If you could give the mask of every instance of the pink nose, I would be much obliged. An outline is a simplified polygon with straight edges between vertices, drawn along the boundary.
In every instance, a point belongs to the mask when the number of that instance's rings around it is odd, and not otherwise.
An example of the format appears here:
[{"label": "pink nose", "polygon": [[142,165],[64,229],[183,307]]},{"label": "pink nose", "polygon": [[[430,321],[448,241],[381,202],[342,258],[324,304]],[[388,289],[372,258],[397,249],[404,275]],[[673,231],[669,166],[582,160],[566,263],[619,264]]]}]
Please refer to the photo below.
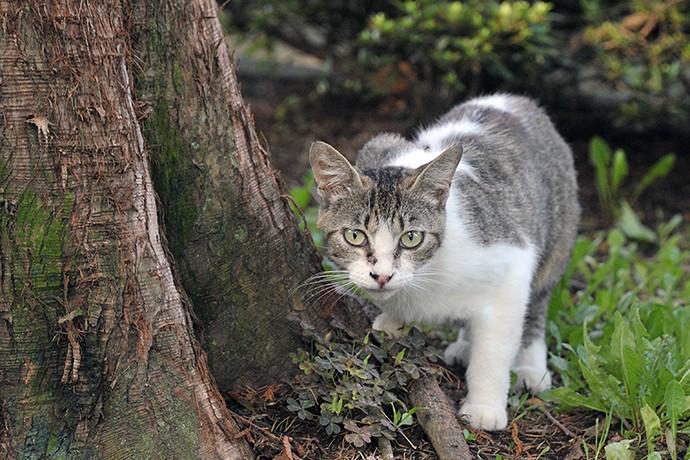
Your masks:
[{"label": "pink nose", "polygon": [[392,277],[392,275],[381,275],[373,273],[370,273],[370,276],[375,280],[376,280],[380,287],[383,287]]}]

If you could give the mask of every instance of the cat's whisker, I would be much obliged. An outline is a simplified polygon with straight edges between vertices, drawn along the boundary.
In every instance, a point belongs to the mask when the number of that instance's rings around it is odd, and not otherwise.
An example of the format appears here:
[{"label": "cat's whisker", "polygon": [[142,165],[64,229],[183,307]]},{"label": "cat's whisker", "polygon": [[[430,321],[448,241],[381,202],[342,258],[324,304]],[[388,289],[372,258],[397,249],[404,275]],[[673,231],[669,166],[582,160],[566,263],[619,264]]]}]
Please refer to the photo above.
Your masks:
[{"label": "cat's whisker", "polygon": [[303,290],[308,291],[313,288],[323,286],[336,285],[340,285],[344,280],[320,279],[318,280],[314,280],[307,282],[301,284],[298,288],[298,290]]},{"label": "cat's whisker", "polygon": [[344,270],[328,270],[312,275],[295,289],[303,291],[301,296],[303,300],[313,305],[317,305],[326,302],[335,302],[346,296],[351,292],[355,291],[357,287],[356,283],[349,279],[349,272]]},{"label": "cat's whisker", "polygon": [[408,284],[410,287],[418,292],[421,292],[427,294],[433,294],[433,291],[427,284],[423,283],[415,282],[413,281]]},{"label": "cat's whisker", "polygon": [[336,300],[340,299],[344,295],[332,286],[323,286],[315,290],[310,291],[309,293],[304,295],[304,300],[310,304],[310,305],[317,306],[331,299]]},{"label": "cat's whisker", "polygon": [[336,282],[344,281],[348,279],[349,275],[347,271],[328,271],[322,272],[313,275],[299,285],[298,288],[302,288],[322,283]]}]

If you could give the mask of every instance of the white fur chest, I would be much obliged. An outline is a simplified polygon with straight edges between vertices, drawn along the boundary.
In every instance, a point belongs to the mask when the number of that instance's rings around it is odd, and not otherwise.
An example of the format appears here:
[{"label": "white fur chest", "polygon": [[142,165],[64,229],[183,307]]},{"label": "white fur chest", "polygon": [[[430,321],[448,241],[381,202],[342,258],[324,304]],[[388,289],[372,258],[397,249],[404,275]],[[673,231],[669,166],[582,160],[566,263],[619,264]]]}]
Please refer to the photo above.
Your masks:
[{"label": "white fur chest", "polygon": [[436,323],[462,319],[467,320],[495,305],[503,305],[513,296],[516,305],[523,304],[529,294],[529,288],[537,262],[537,253],[530,244],[520,247],[504,243],[484,246],[473,240],[463,224],[459,215],[457,200],[450,197],[447,204],[446,234],[442,245],[432,259],[413,274],[413,279],[387,299],[377,302],[382,309],[405,322]]}]

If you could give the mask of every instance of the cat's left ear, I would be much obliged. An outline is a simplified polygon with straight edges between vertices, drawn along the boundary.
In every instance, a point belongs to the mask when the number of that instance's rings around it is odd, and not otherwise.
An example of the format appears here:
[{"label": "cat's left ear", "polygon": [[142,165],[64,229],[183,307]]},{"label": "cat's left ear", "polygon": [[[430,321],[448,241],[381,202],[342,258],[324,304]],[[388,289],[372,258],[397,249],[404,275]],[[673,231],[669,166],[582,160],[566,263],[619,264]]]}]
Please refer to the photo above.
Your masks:
[{"label": "cat's left ear", "polygon": [[324,142],[317,141],[313,143],[310,149],[310,163],[313,171],[318,193],[320,197],[327,201],[350,193],[365,187],[359,174],[346,158],[330,145]]},{"label": "cat's left ear", "polygon": [[461,144],[455,144],[447,149],[431,162],[419,168],[411,190],[417,193],[425,193],[434,199],[438,200],[439,205],[444,205],[449,193],[450,187],[457,168],[462,158],[463,149]]}]

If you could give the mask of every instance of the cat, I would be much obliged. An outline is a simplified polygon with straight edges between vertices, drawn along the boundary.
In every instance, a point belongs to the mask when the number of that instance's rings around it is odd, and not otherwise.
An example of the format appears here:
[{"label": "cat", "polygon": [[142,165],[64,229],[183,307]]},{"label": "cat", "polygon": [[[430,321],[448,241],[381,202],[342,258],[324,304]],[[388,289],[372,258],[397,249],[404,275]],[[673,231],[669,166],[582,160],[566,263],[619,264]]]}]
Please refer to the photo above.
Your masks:
[{"label": "cat", "polygon": [[503,430],[508,422],[506,406],[510,388],[510,370],[517,374],[516,389],[539,393],[551,387],[551,378],[546,364],[545,317],[550,295],[563,274],[576,236],[580,212],[572,152],[543,110],[531,99],[506,93],[475,98],[455,107],[409,140],[392,133],[377,134],[360,149],[354,166],[334,148],[320,141],[311,145],[310,160],[320,201],[317,225],[322,232],[329,259],[340,268],[346,283],[355,286],[383,312],[373,321],[373,328],[397,337],[403,324],[412,322],[438,324],[457,321],[463,324],[456,341],[446,348],[445,361],[465,364],[468,394],[459,411],[475,429]]}]

